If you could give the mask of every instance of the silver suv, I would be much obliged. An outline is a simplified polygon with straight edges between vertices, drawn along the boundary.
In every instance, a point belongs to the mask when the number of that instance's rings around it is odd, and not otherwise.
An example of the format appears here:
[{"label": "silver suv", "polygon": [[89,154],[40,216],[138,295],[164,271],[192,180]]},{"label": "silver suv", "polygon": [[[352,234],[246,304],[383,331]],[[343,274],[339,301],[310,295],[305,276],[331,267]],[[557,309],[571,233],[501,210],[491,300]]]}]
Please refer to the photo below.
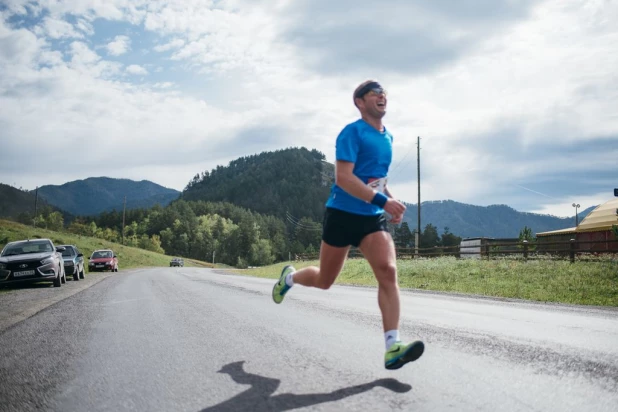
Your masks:
[{"label": "silver suv", "polygon": [[11,242],[6,245],[0,253],[0,285],[6,284],[23,283],[45,281],[51,281],[55,287],[60,287],[62,283],[66,283],[66,277],[63,259],[61,253],[66,249],[63,247],[55,247],[53,243],[50,239],[34,239]]}]

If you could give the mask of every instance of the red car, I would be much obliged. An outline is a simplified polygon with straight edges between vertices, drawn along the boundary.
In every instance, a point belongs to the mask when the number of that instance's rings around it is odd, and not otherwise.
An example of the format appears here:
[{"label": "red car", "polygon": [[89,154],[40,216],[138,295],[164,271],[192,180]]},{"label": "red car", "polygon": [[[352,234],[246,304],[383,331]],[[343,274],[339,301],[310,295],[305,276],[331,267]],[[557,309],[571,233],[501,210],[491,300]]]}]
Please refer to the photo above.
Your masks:
[{"label": "red car", "polygon": [[118,272],[118,261],[117,257],[112,250],[105,249],[103,250],[98,250],[94,251],[89,259],[89,265],[88,263],[89,272],[98,271],[107,271]]}]

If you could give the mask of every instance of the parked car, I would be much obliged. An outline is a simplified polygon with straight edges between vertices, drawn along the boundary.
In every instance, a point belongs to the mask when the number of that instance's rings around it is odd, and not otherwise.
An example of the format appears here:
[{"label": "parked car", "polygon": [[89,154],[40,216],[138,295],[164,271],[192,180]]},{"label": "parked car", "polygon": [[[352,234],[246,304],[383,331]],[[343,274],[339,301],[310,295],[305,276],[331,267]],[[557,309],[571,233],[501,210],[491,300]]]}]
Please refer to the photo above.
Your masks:
[{"label": "parked car", "polygon": [[66,249],[62,251],[62,255],[64,262],[65,272],[73,276],[73,280],[77,281],[80,279],[84,279],[84,260],[83,255],[75,245],[60,245]]},{"label": "parked car", "polygon": [[112,250],[108,249],[102,250],[95,250],[90,257],[88,266],[89,268],[89,272],[98,271],[107,271],[118,272],[118,261],[117,257]]},{"label": "parked car", "polygon": [[23,240],[8,243],[0,253],[0,285],[8,284],[47,281],[51,281],[55,287],[60,287],[62,283],[66,283],[66,276],[63,262],[62,253],[65,247],[56,247],[50,239],[35,239],[31,240]]},{"label": "parked car", "polygon": [[170,267],[184,267],[184,260],[181,258],[173,258],[170,262]]}]

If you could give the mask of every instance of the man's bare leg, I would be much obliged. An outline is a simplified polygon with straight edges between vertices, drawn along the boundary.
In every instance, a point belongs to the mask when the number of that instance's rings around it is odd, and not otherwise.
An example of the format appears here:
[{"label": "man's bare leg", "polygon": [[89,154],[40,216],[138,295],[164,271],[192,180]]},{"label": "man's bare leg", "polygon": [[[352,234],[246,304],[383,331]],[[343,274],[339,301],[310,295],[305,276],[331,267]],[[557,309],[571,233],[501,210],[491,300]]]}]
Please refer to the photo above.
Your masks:
[{"label": "man's bare leg", "polygon": [[320,267],[312,266],[297,270],[293,275],[294,284],[300,284],[304,286],[320,288],[321,289],[328,289],[333,284],[343,267],[349,251],[350,247],[333,247],[322,241],[320,251]]},{"label": "man's bare leg", "polygon": [[396,262],[396,255],[393,240],[388,232],[380,231],[366,236],[361,243],[360,248],[373,270],[378,283],[378,302],[382,315],[386,349],[385,358],[385,368],[391,370],[400,368],[407,363],[417,359],[424,353],[424,344],[420,341],[415,341],[409,344],[403,344],[399,338],[400,301]]},{"label": "man's bare leg", "polygon": [[378,282],[378,301],[382,316],[384,331],[399,330],[400,306],[399,289],[397,276],[396,257],[394,243],[389,233],[384,231],[379,231],[367,235],[362,241],[359,248],[367,260],[371,267]]}]

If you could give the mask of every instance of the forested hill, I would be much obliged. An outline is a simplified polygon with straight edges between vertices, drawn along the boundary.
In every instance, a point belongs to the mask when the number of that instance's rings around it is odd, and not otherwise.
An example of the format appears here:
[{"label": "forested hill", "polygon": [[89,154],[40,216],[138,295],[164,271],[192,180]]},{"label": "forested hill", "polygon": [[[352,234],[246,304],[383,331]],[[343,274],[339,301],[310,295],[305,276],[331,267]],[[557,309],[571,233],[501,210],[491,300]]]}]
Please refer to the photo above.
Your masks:
[{"label": "forested hill", "polygon": [[71,219],[71,215],[66,212],[48,204],[45,200],[40,197],[36,198],[35,193],[19,189],[12,186],[0,183],[0,218],[7,218],[19,221],[25,224],[32,224],[35,211],[35,202],[38,215],[56,212],[60,213],[64,219]]},{"label": "forested hill", "polygon": [[0,183],[0,217],[5,218],[15,218],[18,214],[29,211],[32,216],[34,213],[35,195],[30,193],[5,184]]},{"label": "forested hill", "polygon": [[53,185],[46,185],[38,188],[39,197],[44,198],[47,202],[75,215],[95,215],[105,211],[109,211],[113,209],[122,210],[125,196],[126,196],[126,209],[148,208],[158,204],[165,206],[177,198],[180,194],[177,190],[166,188],[150,181],[143,180],[139,182],[127,179],[118,179],[106,177],[94,177],[70,182],[59,186]]},{"label": "forested hill", "polygon": [[321,221],[325,202],[328,196],[334,175],[333,166],[325,162],[325,155],[315,149],[310,151],[303,147],[301,148],[290,148],[273,152],[266,152],[233,160],[227,167],[219,166],[211,171],[207,171],[195,176],[182,193],[182,199],[191,201],[200,200],[207,201],[228,202],[263,214],[286,218],[286,213],[297,219],[307,217],[315,221]]}]

